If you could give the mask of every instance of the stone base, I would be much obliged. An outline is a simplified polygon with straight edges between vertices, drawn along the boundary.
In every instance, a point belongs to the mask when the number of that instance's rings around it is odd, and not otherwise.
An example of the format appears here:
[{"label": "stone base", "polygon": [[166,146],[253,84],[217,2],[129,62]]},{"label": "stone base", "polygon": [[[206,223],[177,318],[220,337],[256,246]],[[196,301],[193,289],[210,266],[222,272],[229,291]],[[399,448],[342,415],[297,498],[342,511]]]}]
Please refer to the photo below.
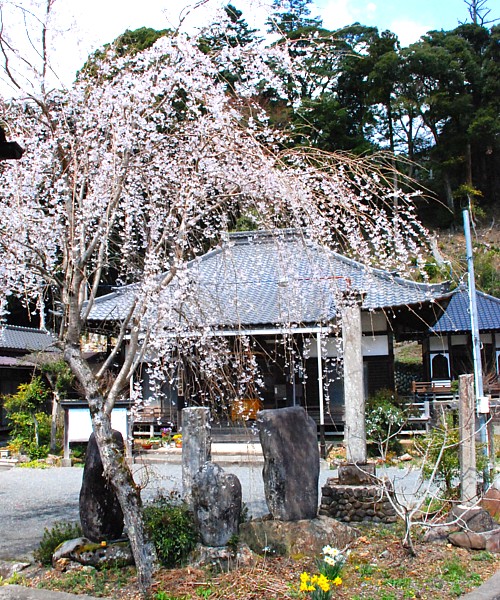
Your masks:
[{"label": "stone base", "polygon": [[339,485],[372,485],[377,483],[375,476],[376,471],[375,464],[371,463],[358,464],[350,463],[340,464],[338,468]]},{"label": "stone base", "polygon": [[235,548],[226,546],[224,547],[211,547],[198,544],[196,548],[191,555],[190,560],[191,565],[198,568],[208,568],[212,571],[217,572],[226,572],[234,569],[253,566],[256,561],[255,555],[246,544],[241,543]]},{"label": "stone base", "polygon": [[395,510],[380,485],[342,485],[336,478],[329,478],[326,484],[322,489],[322,495],[319,514],[348,523],[364,522],[387,523],[394,523],[398,519]]},{"label": "stone base", "polygon": [[289,521],[258,519],[240,525],[240,539],[244,542],[255,552],[259,554],[280,555],[286,556],[301,555],[314,557],[320,555],[324,546],[329,545],[342,549],[356,539],[358,532],[352,528],[326,516],[320,516],[314,519],[309,520]]},{"label": "stone base", "polygon": [[86,538],[82,537],[67,541],[61,544],[56,550],[52,556],[53,567],[70,562],[76,562],[81,565],[90,566],[97,568],[108,567],[116,567],[118,568],[134,564],[134,561],[129,542],[125,541],[112,542],[99,544],[92,542]]}]

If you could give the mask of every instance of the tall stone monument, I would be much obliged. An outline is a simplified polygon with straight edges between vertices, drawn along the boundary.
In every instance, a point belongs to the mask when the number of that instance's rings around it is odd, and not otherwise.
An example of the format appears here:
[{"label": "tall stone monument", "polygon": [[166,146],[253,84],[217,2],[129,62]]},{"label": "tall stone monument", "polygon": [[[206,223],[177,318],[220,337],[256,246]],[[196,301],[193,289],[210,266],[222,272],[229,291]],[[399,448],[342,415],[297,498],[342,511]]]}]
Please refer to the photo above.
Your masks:
[{"label": "tall stone monument", "polygon": [[317,426],[313,419],[307,415],[303,407],[286,407],[288,408],[258,411],[256,422],[259,432],[264,458],[263,476],[266,501],[271,514],[276,520],[293,521],[304,519],[314,519],[317,515],[318,504],[319,450],[317,438]]}]

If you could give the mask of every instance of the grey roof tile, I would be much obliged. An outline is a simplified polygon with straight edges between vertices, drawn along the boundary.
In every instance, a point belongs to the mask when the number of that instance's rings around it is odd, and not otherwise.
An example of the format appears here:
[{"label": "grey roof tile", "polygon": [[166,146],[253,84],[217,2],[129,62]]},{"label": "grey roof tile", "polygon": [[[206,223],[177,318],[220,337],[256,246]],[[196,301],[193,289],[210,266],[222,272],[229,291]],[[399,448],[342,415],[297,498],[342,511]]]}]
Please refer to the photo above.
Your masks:
[{"label": "grey roof tile", "polygon": [[43,351],[50,350],[50,347],[54,345],[57,340],[53,335],[45,331],[32,328],[7,325],[0,327],[0,348],[5,350],[18,351]]},{"label": "grey roof tile", "polygon": [[[447,308],[441,317],[429,331],[440,334],[447,333],[470,331],[471,329],[468,291],[466,287],[459,287],[453,293]],[[478,316],[478,327],[480,331],[500,331],[500,299],[490,295],[477,291],[476,294],[476,301]]]},{"label": "grey roof tile", "polygon": [[[285,232],[279,236],[258,232],[231,234],[227,243],[191,262],[189,266],[192,294],[183,307],[185,316],[189,321],[212,326],[241,326],[276,325],[288,323],[312,324],[328,321],[336,317],[339,294],[345,292],[364,293],[363,309],[378,309],[425,302],[445,296],[448,290],[447,284],[423,284],[404,279],[388,272],[364,266],[360,263],[318,246],[297,233]],[[97,300],[89,318],[94,321],[114,320],[123,318],[131,304],[135,287],[127,286]]]}]

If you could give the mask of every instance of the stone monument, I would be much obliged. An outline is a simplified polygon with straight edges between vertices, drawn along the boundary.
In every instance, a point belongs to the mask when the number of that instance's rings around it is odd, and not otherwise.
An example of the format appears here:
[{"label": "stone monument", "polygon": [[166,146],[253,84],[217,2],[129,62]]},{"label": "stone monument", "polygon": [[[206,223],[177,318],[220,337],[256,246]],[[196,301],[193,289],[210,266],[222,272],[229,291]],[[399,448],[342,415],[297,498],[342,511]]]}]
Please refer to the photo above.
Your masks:
[{"label": "stone monument", "polygon": [[303,407],[288,407],[286,408],[259,411],[257,415],[257,424],[264,456],[263,476],[266,502],[273,518],[285,521],[295,521],[303,519],[314,519],[317,515],[318,504],[319,452],[316,422],[308,416]]},{"label": "stone monument", "polygon": [[[94,433],[92,433],[88,444],[79,501],[80,520],[84,536],[94,542],[98,542],[106,540],[116,540],[122,536],[124,524],[123,513],[113,488],[104,475],[104,469]],[[124,444],[122,435],[119,431],[113,430],[113,439],[123,452]]]}]

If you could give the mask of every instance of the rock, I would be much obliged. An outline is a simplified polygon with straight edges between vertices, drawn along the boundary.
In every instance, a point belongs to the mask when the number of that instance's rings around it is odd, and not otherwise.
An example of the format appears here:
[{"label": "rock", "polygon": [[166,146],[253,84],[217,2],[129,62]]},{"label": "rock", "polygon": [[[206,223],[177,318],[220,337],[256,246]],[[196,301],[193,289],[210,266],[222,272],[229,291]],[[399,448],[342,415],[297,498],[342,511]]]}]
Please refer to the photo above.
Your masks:
[{"label": "rock", "polygon": [[13,575],[22,571],[30,566],[30,563],[24,562],[0,561],[0,579],[10,579]]},{"label": "rock", "polygon": [[277,554],[287,556],[299,555],[312,556],[319,556],[324,546],[328,544],[339,548],[345,547],[357,538],[358,532],[351,527],[328,517],[321,516],[314,519],[308,520],[289,521],[258,519],[240,525],[240,540],[245,543],[255,552],[261,554]]},{"label": "rock", "polygon": [[195,550],[192,554],[190,564],[196,568],[204,568],[208,567],[211,571],[220,572],[225,572],[239,568],[252,567],[256,562],[256,556],[247,545],[239,543],[236,548],[224,547],[208,547],[201,544],[198,544]]},{"label": "rock", "polygon": [[284,409],[264,410],[257,413],[257,425],[264,456],[263,478],[266,502],[273,517],[283,521],[291,521],[316,518],[318,505],[319,453],[316,422],[306,414],[302,407],[289,407]]},{"label": "rock", "polygon": [[242,491],[239,479],[233,474],[228,474],[219,466],[208,461],[194,477],[192,483],[192,502],[195,521],[198,528],[202,543],[207,546],[216,547],[225,546],[231,538],[237,536],[242,505]]},{"label": "rock", "polygon": [[52,560],[54,568],[65,570],[71,562],[75,562],[81,565],[90,566],[98,568],[109,567],[122,567],[135,564],[129,543],[126,541],[107,543],[94,543],[85,537],[81,537],[64,542],[57,547],[53,555]]},{"label": "rock", "polygon": [[[80,520],[84,536],[95,542],[118,539],[122,535],[124,524],[123,514],[115,492],[111,485],[105,478],[101,459],[94,434],[91,434],[88,445],[79,502]],[[124,445],[122,435],[117,431],[113,431],[113,438],[123,451]]]},{"label": "rock", "polygon": [[498,526],[487,511],[478,506],[473,507],[469,507],[461,505],[457,505],[452,509],[448,520],[452,522],[456,521],[458,528],[474,532],[483,532],[492,530],[497,528]]},{"label": "rock", "polygon": [[453,545],[468,549],[479,550],[486,550],[490,552],[498,552],[500,549],[500,527],[498,529],[481,533],[470,531],[464,531],[452,533],[448,536],[448,539]]},{"label": "rock", "polygon": [[448,536],[452,533],[456,532],[458,528],[457,525],[439,525],[434,527],[430,527],[425,533],[423,537],[423,543],[447,543],[448,539]]},{"label": "rock", "polygon": [[500,490],[495,487],[491,486],[486,493],[480,502],[481,507],[489,513],[491,517],[497,521],[500,521]]},{"label": "rock", "polygon": [[411,461],[413,460],[413,456],[407,453],[406,453],[399,457],[400,462],[401,461]]}]

